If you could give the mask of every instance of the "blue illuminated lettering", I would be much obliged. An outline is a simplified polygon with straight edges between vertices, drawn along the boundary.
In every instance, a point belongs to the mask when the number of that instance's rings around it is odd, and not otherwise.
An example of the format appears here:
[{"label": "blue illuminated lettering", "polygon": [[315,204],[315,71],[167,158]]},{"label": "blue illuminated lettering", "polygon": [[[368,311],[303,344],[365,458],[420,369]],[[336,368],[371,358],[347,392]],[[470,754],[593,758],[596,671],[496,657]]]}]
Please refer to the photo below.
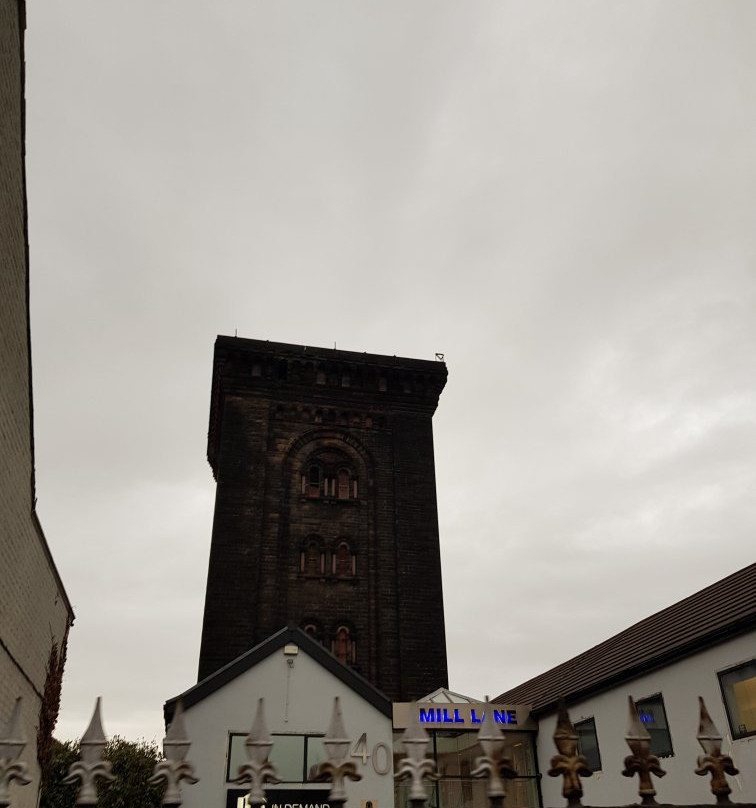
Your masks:
[{"label": "blue illuminated lettering", "polygon": [[434,722],[435,719],[434,714],[434,710],[433,708],[426,710],[420,707],[419,714],[419,720],[421,723],[426,722]]}]

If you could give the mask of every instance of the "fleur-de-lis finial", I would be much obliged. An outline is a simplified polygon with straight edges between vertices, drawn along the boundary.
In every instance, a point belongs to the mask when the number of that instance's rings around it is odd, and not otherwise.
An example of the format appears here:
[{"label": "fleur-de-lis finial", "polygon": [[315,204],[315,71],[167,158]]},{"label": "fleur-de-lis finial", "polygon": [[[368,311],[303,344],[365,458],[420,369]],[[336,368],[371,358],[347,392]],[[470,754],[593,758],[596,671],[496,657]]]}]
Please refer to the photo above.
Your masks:
[{"label": "fleur-de-lis finial", "polygon": [[192,784],[198,783],[198,779],[194,777],[194,766],[185,760],[189,748],[191,744],[187,734],[183,717],[183,707],[180,699],[175,704],[173,717],[163,742],[163,749],[165,760],[159,761],[155,764],[154,774],[147,782],[154,784],[165,782],[166,786],[165,793],[162,800],[162,805],[171,808],[179,808],[182,804],[180,785],[181,781],[185,780]]},{"label": "fleur-de-lis finial", "polygon": [[420,724],[417,703],[413,702],[410,708],[412,717],[401,738],[401,743],[406,755],[396,772],[396,780],[411,777],[409,801],[416,808],[425,805],[427,795],[423,779],[433,780],[438,778],[434,761],[427,757],[427,751],[430,741],[430,737],[424,727]]},{"label": "fleur-de-lis finial", "polygon": [[275,768],[268,758],[273,745],[273,741],[266,724],[264,712],[264,698],[259,698],[251,730],[245,741],[245,751],[249,761],[239,766],[239,775],[233,782],[251,785],[248,797],[249,803],[254,806],[265,804],[266,800],[264,789],[266,783],[279,783]]},{"label": "fleur-de-lis finial", "polygon": [[551,760],[551,767],[548,771],[549,776],[563,776],[562,792],[570,808],[581,805],[581,800],[583,792],[580,776],[588,777],[592,776],[592,772],[588,765],[587,758],[579,753],[578,742],[578,735],[571,721],[564,702],[560,698],[557,725],[553,736],[558,752]]},{"label": "fleur-de-lis finial", "polygon": [[330,724],[323,741],[324,746],[328,755],[328,759],[318,765],[314,780],[331,782],[332,786],[329,796],[329,804],[339,806],[346,802],[345,779],[357,781],[363,778],[356,770],[356,764],[346,759],[352,743],[346,731],[338,697],[335,697]]},{"label": "fleur-de-lis finial", "polygon": [[637,773],[639,777],[639,793],[642,805],[656,805],[655,797],[656,793],[651,778],[651,773],[662,778],[666,773],[660,766],[658,757],[650,753],[650,736],[640,720],[637,709],[632,697],[628,696],[629,716],[629,726],[625,739],[633,754],[625,758],[622,775],[630,777]]},{"label": "fleur-de-lis finial", "polygon": [[91,721],[80,742],[80,761],[74,762],[69,768],[69,775],[61,782],[66,783],[74,783],[78,780],[81,784],[76,801],[76,806],[88,806],[97,805],[96,777],[109,782],[115,779],[111,772],[112,763],[102,760],[102,755],[105,749],[107,741],[102,725],[101,716],[101,700],[98,696]]},{"label": "fleur-de-lis finial", "polygon": [[486,699],[486,706],[483,720],[477,737],[484,754],[475,760],[475,769],[470,773],[474,777],[487,779],[487,793],[491,808],[497,808],[502,805],[506,795],[504,780],[515,778],[517,774],[510,759],[504,755],[505,747],[505,737],[501,730],[496,724],[490,702]]},{"label": "fleur-de-lis finial", "polygon": [[722,737],[710,716],[707,710],[703,699],[699,696],[700,717],[697,738],[705,753],[697,758],[697,766],[695,773],[702,776],[711,774],[711,791],[716,797],[717,804],[726,804],[731,803],[729,796],[731,790],[725,775],[737,775],[739,772],[730,756],[722,754],[721,747]]},{"label": "fleur-de-lis finial", "polygon": [[27,785],[32,781],[26,777],[28,772],[26,764],[17,760],[26,745],[21,726],[21,697],[16,699],[12,713],[0,735],[0,808],[7,808],[10,804],[10,782],[15,781],[22,785]]}]

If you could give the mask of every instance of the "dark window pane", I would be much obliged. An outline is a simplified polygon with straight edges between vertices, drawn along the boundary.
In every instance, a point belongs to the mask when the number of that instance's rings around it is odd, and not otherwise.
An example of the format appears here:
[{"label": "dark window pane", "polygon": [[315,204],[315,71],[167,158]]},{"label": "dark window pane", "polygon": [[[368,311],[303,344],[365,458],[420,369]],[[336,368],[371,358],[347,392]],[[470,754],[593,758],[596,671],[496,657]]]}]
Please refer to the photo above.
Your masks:
[{"label": "dark window pane", "polygon": [[578,735],[578,743],[579,753],[586,757],[590,769],[595,772],[601,770],[601,761],[595,724],[595,720],[592,718],[574,724]]},{"label": "dark window pane", "polygon": [[673,756],[672,744],[662,697],[660,694],[650,698],[636,701],[636,708],[640,719],[651,738],[651,753],[660,757]]}]

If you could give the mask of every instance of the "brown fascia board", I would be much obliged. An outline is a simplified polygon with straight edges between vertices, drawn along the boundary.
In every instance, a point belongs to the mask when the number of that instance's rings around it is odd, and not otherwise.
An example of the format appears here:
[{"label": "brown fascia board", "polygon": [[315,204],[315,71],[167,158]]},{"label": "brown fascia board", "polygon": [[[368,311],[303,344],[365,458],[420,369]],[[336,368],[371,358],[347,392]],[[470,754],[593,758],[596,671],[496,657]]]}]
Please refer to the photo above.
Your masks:
[{"label": "brown fascia board", "polygon": [[[611,689],[617,686],[692,655],[698,651],[715,645],[742,634],[756,627],[756,615],[752,614],[727,626],[721,627],[661,654],[656,655],[592,683],[584,688],[573,689],[566,693],[558,691],[558,687],[554,687],[547,701],[539,701],[538,697],[524,700],[533,702],[532,715],[537,718],[556,711],[561,697],[568,706]],[[493,699],[496,704],[511,700],[508,691]]]},{"label": "brown fascia board", "polygon": [[298,627],[291,625],[282,628],[238,657],[179,695],[167,700],[164,705],[164,720],[167,727],[172,719],[176,704],[180,699],[185,709],[198,703],[230,682],[288,643],[294,643],[323,667],[334,675],[348,687],[389,718],[392,716],[392,705],[389,699],[370,682],[354,670],[340,662],[318,642],[313,639]]}]

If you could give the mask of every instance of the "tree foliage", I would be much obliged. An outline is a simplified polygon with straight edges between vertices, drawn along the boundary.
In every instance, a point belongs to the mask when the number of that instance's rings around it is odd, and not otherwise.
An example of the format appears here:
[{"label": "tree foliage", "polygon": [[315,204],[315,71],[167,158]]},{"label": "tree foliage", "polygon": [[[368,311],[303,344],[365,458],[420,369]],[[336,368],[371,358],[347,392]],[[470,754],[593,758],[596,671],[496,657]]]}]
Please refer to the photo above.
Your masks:
[{"label": "tree foliage", "polygon": [[[131,742],[115,735],[107,744],[103,757],[112,763],[112,773],[116,779],[112,783],[98,782],[98,808],[160,808],[164,785],[150,785],[146,782],[153,774],[155,763],[162,758],[156,743],[144,741]],[[78,784],[62,784],[71,764],[80,758],[79,741],[54,741],[47,775],[41,789],[40,808],[74,808]]]}]

